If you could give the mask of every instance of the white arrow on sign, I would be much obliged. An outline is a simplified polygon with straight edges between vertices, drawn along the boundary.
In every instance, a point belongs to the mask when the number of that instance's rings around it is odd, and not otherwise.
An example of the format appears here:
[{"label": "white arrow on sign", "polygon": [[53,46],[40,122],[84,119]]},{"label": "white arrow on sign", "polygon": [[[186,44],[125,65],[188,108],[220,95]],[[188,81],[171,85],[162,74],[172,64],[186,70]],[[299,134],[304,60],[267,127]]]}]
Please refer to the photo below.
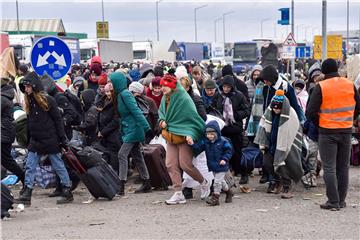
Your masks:
[{"label": "white arrow on sign", "polygon": [[66,62],[63,54],[59,56],[56,52],[57,51],[53,51],[52,54],[52,55],[56,60],[55,64],[60,65],[66,67]]},{"label": "white arrow on sign", "polygon": [[50,55],[51,55],[49,51],[48,51],[43,55],[39,54],[37,64],[36,66],[38,67],[43,66],[48,64],[47,59]]}]

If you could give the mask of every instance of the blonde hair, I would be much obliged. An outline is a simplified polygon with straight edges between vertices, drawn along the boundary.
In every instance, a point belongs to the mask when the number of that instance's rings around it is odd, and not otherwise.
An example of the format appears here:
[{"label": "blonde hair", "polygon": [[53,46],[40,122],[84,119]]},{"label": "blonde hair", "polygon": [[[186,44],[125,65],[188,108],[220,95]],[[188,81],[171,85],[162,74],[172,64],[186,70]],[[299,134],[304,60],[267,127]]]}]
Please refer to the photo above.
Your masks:
[{"label": "blonde hair", "polygon": [[191,81],[189,77],[185,76],[183,77],[181,77],[180,80],[181,85],[186,89],[186,88],[191,86]]},{"label": "blonde hair", "polygon": [[[49,108],[48,101],[44,92],[33,92],[33,96],[37,104],[45,111],[49,111]],[[30,111],[30,99],[29,95],[26,94],[25,97],[25,111],[28,115]]]}]

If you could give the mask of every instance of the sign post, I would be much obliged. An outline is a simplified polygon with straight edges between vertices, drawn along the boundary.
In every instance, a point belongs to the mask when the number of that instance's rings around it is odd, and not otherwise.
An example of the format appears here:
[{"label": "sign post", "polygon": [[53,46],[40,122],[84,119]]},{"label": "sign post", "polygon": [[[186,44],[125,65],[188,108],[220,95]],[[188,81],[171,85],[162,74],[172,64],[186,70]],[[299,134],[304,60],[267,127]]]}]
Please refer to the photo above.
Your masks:
[{"label": "sign post", "polygon": [[66,75],[70,69],[72,62],[72,56],[71,51],[67,44],[62,40],[56,37],[51,36],[41,38],[35,43],[31,51],[31,64],[34,70],[37,74],[41,76],[45,74],[49,75],[53,80],[59,79]]},{"label": "sign post", "polygon": [[283,50],[281,56],[284,59],[295,59],[296,55],[296,48],[297,44],[292,33],[289,33],[289,34],[285,40],[283,44]]},{"label": "sign post", "polygon": [[96,22],[97,38],[109,38],[109,28],[107,20],[106,22],[99,21],[101,22]]}]

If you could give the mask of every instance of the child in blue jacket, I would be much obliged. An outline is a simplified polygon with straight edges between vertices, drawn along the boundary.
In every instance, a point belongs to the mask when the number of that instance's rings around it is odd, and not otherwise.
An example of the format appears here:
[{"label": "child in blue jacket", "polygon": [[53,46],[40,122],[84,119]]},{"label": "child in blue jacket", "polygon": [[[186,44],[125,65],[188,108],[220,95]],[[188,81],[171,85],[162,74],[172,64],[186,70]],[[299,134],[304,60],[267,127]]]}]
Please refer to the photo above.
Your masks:
[{"label": "child in blue jacket", "polygon": [[207,160],[207,164],[210,172],[211,170],[214,174],[214,190],[213,195],[206,199],[206,203],[212,206],[219,205],[219,197],[222,189],[226,194],[225,203],[231,203],[233,194],[231,190],[226,182],[224,178],[226,173],[229,169],[229,161],[232,156],[232,146],[230,142],[225,138],[221,136],[220,127],[216,121],[210,121],[206,126],[206,137],[194,144],[192,144],[195,151],[200,152],[205,151]]}]

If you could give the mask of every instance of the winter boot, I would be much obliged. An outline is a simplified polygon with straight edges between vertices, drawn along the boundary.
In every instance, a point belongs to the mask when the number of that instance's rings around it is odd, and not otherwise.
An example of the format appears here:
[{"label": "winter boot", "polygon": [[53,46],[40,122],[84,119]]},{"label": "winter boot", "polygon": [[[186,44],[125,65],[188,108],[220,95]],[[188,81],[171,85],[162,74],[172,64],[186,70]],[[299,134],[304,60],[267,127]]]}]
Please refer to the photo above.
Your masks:
[{"label": "winter boot", "polygon": [[28,188],[25,184],[25,186],[18,199],[15,200],[16,203],[21,204],[21,203],[27,206],[30,206],[31,204],[32,189],[30,188]]},{"label": "winter boot", "polygon": [[125,195],[124,194],[125,186],[125,181],[124,180],[120,180],[119,190],[117,194],[121,196]]},{"label": "winter boot", "polygon": [[56,187],[56,188],[53,192],[49,194],[49,197],[58,197],[62,195],[62,187],[59,183]]},{"label": "winter boot", "polygon": [[182,191],[185,198],[186,199],[192,199],[193,197],[193,193],[192,188],[189,188],[185,187]]},{"label": "winter boot", "polygon": [[291,187],[289,186],[283,186],[283,188],[281,196],[282,199],[289,199],[293,198],[293,195],[290,190]]},{"label": "winter boot", "polygon": [[143,180],[143,184],[137,189],[136,188],[135,193],[145,193],[152,192],[152,189],[151,184],[149,179],[145,179],[147,180]]},{"label": "winter boot", "polygon": [[214,192],[210,198],[209,196],[206,200],[206,203],[210,205],[211,206],[213,206],[220,205],[219,200],[220,194],[215,193]]},{"label": "winter boot", "polygon": [[246,174],[242,175],[241,176],[241,180],[240,178],[239,184],[247,184],[248,183],[248,179],[249,179],[247,174],[245,175]]},{"label": "winter boot", "polygon": [[224,193],[226,193],[225,203],[232,203],[232,198],[234,194],[233,193],[231,189],[230,189]]},{"label": "winter boot", "polygon": [[61,199],[57,200],[57,204],[64,204],[69,203],[73,201],[73,196],[71,192],[70,187],[63,186],[62,189],[62,195]]}]

